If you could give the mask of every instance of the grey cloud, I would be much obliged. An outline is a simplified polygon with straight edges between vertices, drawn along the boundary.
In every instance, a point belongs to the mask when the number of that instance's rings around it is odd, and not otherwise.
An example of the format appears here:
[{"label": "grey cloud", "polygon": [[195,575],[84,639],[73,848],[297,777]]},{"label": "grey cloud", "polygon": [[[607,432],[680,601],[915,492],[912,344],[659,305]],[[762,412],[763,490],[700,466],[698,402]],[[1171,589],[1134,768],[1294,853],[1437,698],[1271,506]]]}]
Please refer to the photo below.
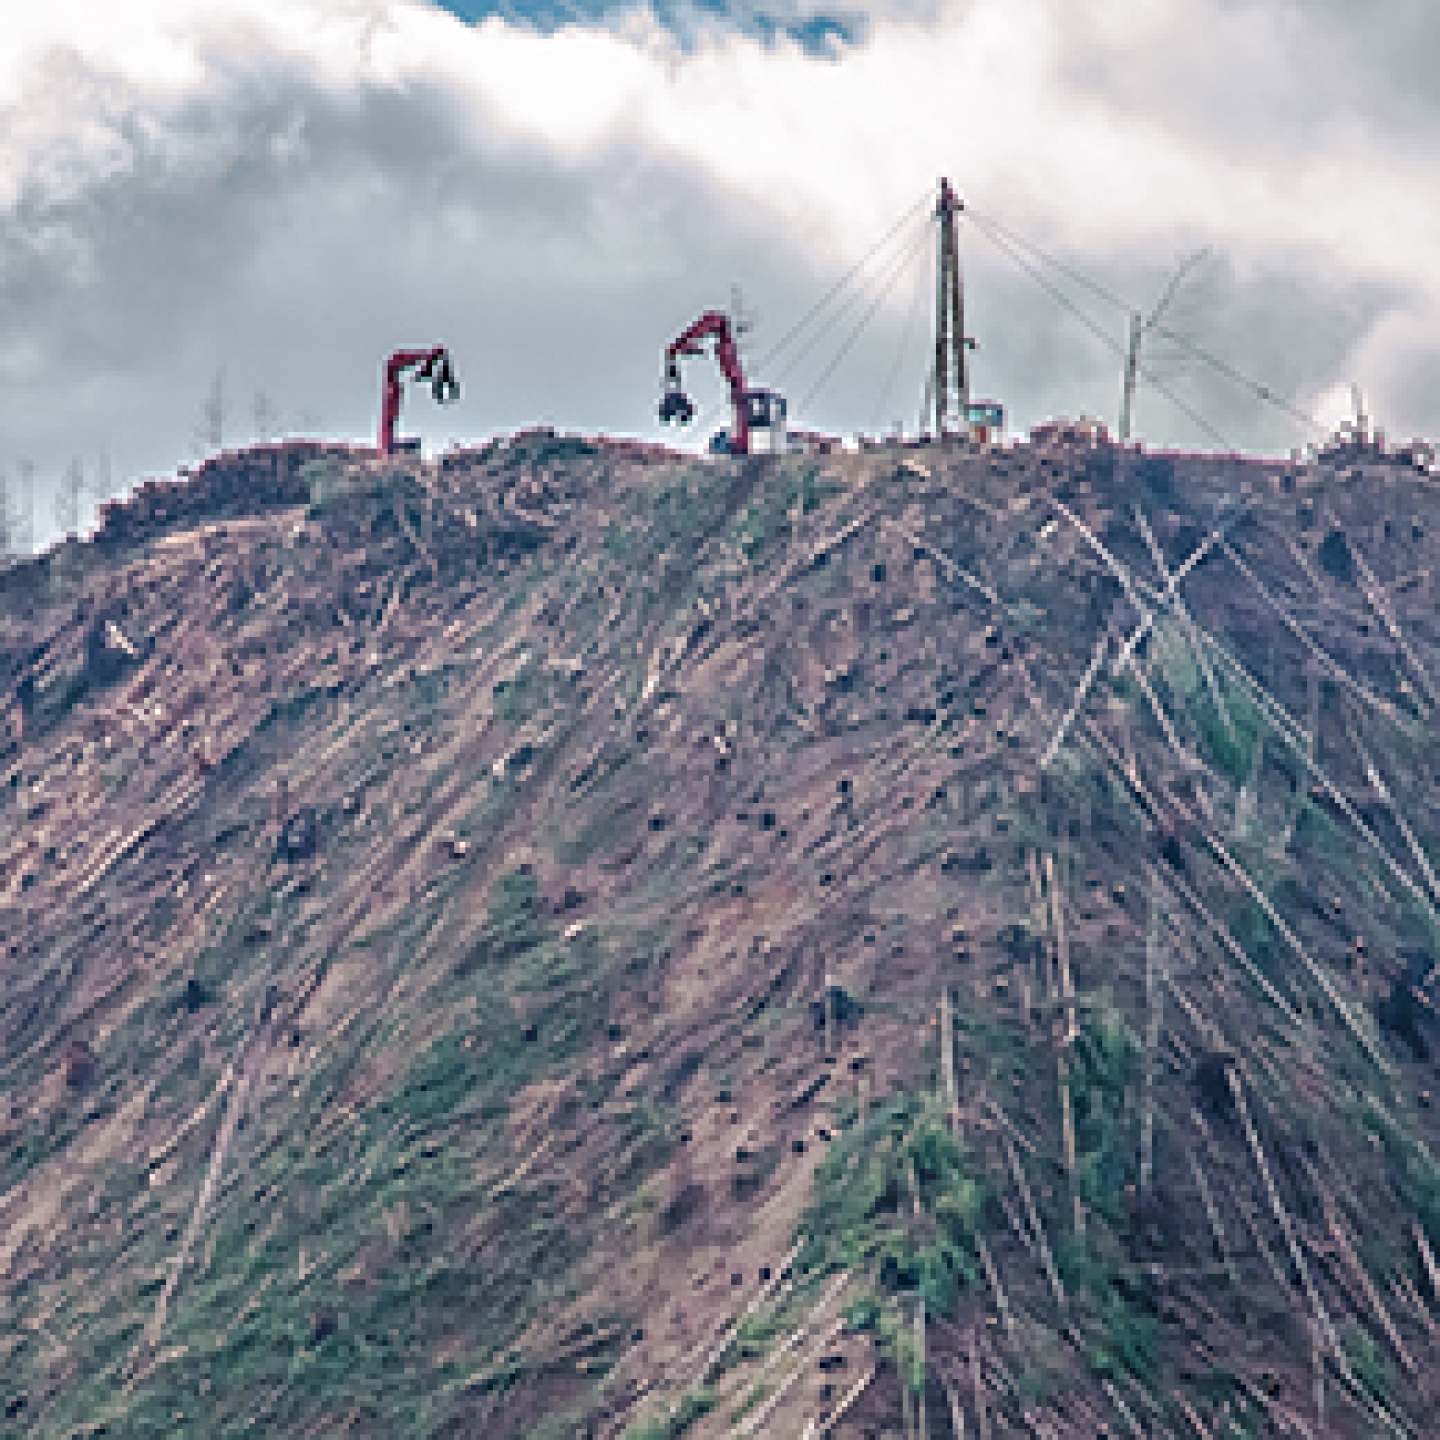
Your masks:
[{"label": "grey cloud", "polygon": [[[801,281],[802,257],[777,249],[758,219],[704,181],[621,136],[614,145],[569,164],[500,130],[477,138],[449,92],[438,86],[366,87],[337,101],[302,75],[278,70],[180,111],[170,126],[200,150],[213,135],[215,161],[205,173],[168,165],[133,125],[130,167],[68,200],[43,206],[30,198],[0,218],[0,297],[28,353],[6,367],[1,465],[27,455],[39,460],[41,482],[52,486],[73,452],[90,458],[103,439],[130,470],[164,470],[184,458],[213,372],[223,365],[233,406],[229,434],[246,438],[248,398],[263,387],[296,428],[304,419],[363,441],[373,428],[379,364],[391,346],[443,338],[455,350],[466,396],[456,411],[436,416],[416,406],[412,424],[429,435],[478,434],[535,422],[649,431],[664,339],[700,304],[725,304],[729,284],[764,254],[769,275]],[[64,248],[34,242],[47,227],[62,230],[89,256],[98,283],[77,283]],[[299,157],[278,157],[269,140],[297,132]],[[39,529],[53,531],[48,496],[41,496]]]},{"label": "grey cloud", "polygon": [[1389,398],[1393,407],[1392,415],[1380,417],[1392,435],[1404,438],[1419,435],[1434,438],[1434,426],[1427,428],[1417,417],[1434,418],[1436,398],[1440,393],[1440,352],[1431,352],[1405,368],[1402,374],[1396,378]]},{"label": "grey cloud", "polygon": [[[453,347],[465,393],[461,405],[440,414],[418,402],[405,422],[434,440],[478,436],[530,423],[652,434],[661,345],[701,307],[725,304],[736,280],[764,319],[749,348],[757,356],[831,282],[806,253],[804,236],[778,233],[767,210],[664,149],[656,137],[621,128],[582,152],[564,155],[528,139],[498,112],[476,125],[473,96],[436,80],[326,88],[300,60],[244,50],[212,59],[213,84],[152,127],[142,101],[68,59],[49,79],[110,120],[126,163],[70,194],[36,182],[0,220],[0,469],[30,456],[51,488],[72,456],[112,446],[118,473],[164,472],[186,457],[212,372],[223,364],[233,405],[228,436],[249,439],[249,397],[263,387],[291,427],[366,439],[375,420],[378,365],[391,345],[443,339]],[[1354,352],[1381,317],[1417,298],[1359,274],[1335,273],[1302,248],[1258,253],[1226,247],[1223,215],[1211,236],[1170,236],[1098,254],[1054,234],[1036,236],[1059,256],[1142,305],[1154,298],[1179,253],[1212,238],[1217,254],[1171,312],[1174,327],[1285,393],[1306,396],[1348,378]],[[1121,361],[973,234],[965,247],[977,391],[1003,400],[1019,428],[1058,413],[1116,414]],[[914,424],[927,355],[928,302],[922,281],[919,329],[906,332],[909,274],[799,422],[849,433],[900,417]],[[1148,354],[1182,394],[1238,445],[1284,450],[1306,437],[1255,399],[1157,345]],[[1141,387],[1140,433],[1162,443],[1211,443],[1158,395]],[[1433,390],[1408,382],[1390,396],[1392,431],[1434,429]],[[777,370],[797,406],[849,329],[847,320],[792,375]],[[724,418],[719,381],[702,366],[693,373],[709,426]],[[1077,295],[1120,344],[1126,321]],[[1174,119],[1207,145],[1215,132],[1190,114]],[[1099,57],[1090,55],[1093,93],[1109,101]],[[1117,84],[1118,103],[1148,104],[1143,87],[1129,95]],[[903,358],[887,402],[878,404],[898,354]],[[53,533],[48,493],[40,503],[41,529]]]},{"label": "grey cloud", "polygon": [[1440,53],[1440,9],[1428,0],[1380,0],[1368,5],[1340,0],[1212,0],[1205,4],[1173,0],[1158,13],[1158,34],[1147,31],[1143,50],[1097,40],[1093,5],[1060,7],[1056,12],[1060,79],[1078,94],[1145,127],[1167,127],[1202,144],[1232,150],[1237,160],[1313,153],[1338,140],[1365,134],[1392,146],[1430,148],[1440,133],[1440,92],[1434,73]]},{"label": "grey cloud", "polygon": [[[1218,249],[1183,284],[1161,322],[1164,329],[1270,387],[1277,395],[1299,404],[1349,374],[1348,362],[1370,328],[1402,298],[1391,288],[1322,270],[1305,254],[1272,255],[1242,273],[1224,249]],[[1010,269],[1004,257],[991,255],[972,268],[974,290],[995,292],[972,306],[996,325],[987,347],[1001,389],[1026,400],[1027,424],[1052,412],[1089,407],[1113,423],[1118,407],[1122,361],[1117,349],[1108,349],[1071,316]],[[1141,347],[1143,367],[1237,447],[1284,451],[1315,436],[1246,387],[1217,372],[1162,332],[1152,332]],[[1058,256],[1144,311],[1157,300],[1180,254],[1099,257],[1062,249]],[[1167,443],[1209,447],[1218,442],[1142,376],[1137,410],[1138,434]],[[1126,342],[1128,319],[1075,289],[1073,296],[1120,348]],[[1017,327],[1033,327],[1026,337]]]}]

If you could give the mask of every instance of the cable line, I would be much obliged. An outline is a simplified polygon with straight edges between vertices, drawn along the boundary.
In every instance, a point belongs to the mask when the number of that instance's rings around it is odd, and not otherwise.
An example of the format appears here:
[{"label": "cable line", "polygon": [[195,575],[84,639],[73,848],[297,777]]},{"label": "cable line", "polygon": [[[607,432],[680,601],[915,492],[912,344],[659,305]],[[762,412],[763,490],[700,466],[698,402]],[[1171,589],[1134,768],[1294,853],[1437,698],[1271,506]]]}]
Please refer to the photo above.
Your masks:
[{"label": "cable line", "polygon": [[[1015,248],[987,229],[982,221],[980,227],[990,240],[1003,250],[1063,306],[1083,322],[1108,348],[1124,357],[1126,349],[1041,275]],[[1238,494],[1228,494],[1219,497],[1212,509],[1207,542],[1211,547],[1223,543],[1231,530],[1250,513],[1254,505],[1254,499]],[[1228,450],[1236,450],[1236,446],[1197,411],[1142,366],[1136,369],[1153,387],[1191,418],[1200,428]],[[1074,277],[1088,289],[1124,308],[1124,302],[1056,262],[1056,268]],[[977,219],[967,208],[963,213]]]},{"label": "cable line", "polygon": [[1210,254],[1210,246],[1205,246],[1195,251],[1177,266],[1171,275],[1162,293],[1143,323],[1143,329],[1152,329],[1158,326],[1161,316],[1173,301],[1187,275]]},{"label": "cable line", "polygon": [[[1016,247],[1025,249],[1112,306],[1134,315],[1134,309],[1105,287],[1051,257],[1036,246],[966,207],[961,213],[976,221],[980,230],[1070,312],[1076,315],[1109,349],[1124,357],[1126,349],[1026,262]],[[1253,510],[1254,500],[1239,493],[1220,496],[1212,509],[1208,542],[1211,546],[1223,543],[1230,531]],[[1309,424],[1317,423],[1260,385],[1156,323],[1154,329],[1192,350],[1196,357],[1229,374],[1231,379],[1255,389],[1256,393]],[[1137,373],[1228,450],[1236,448],[1225,435],[1142,366],[1137,366]],[[1013,244],[1006,244],[1001,236],[1007,237]]]},{"label": "cable line", "polygon": [[897,349],[886,381],[872,416],[872,429],[878,431],[883,423],[883,412],[888,404],[905,357],[910,348],[919,311],[923,287],[921,283],[924,276],[924,268],[917,265],[914,276],[909,311],[906,317]]},{"label": "cable line", "polygon": [[887,296],[896,279],[913,260],[928,237],[928,231],[921,234],[901,256],[898,264],[893,266],[881,283],[881,289],[846,338],[840,349],[816,381],[797,408],[802,413],[808,407],[849,351]]},{"label": "cable line", "polygon": [[979,212],[967,203],[961,208],[961,213],[986,229],[997,232],[1012,244],[1025,251],[1073,281],[1106,303],[1128,314],[1134,313],[1137,308],[1098,282],[1062,262],[1033,242],[1010,230],[998,221]]},{"label": "cable line", "polygon": [[[1008,241],[990,230],[987,222],[977,221],[982,233],[1007,255],[1106,346],[1124,359],[1126,355],[1125,347],[1079,307]],[[1139,373],[1150,385],[1190,418],[1201,430],[1226,449],[1236,449],[1233,443],[1198,411],[1144,366],[1137,368]]]},{"label": "cable line", "polygon": [[[753,378],[765,372],[792,343],[857,275],[894,241],[896,237],[921,209],[931,202],[928,190],[904,210],[874,245],[839,278],[765,353],[753,366],[747,362],[746,367],[747,376]],[[783,374],[789,374],[829,330],[863,294],[863,289],[847,299],[837,312],[831,316],[786,365]],[[697,404],[687,429],[699,424],[714,411],[710,404]]]},{"label": "cable line", "polygon": [[[885,296],[896,277],[912,259],[928,236],[928,217],[924,218],[920,232],[888,261],[881,277],[882,289],[807,398],[797,410],[803,409],[834,369]],[[915,223],[917,206],[911,206],[866,255],[822,297],[768,354],[766,364],[813,319],[866,265],[895,241],[907,221]],[[779,390],[784,380],[795,372],[839,321],[844,320],[867,295],[866,288],[857,288],[840,303],[788,361],[766,379],[768,387]],[[715,410],[711,403],[697,403],[686,430],[698,425]],[[745,365],[747,381],[752,384],[762,368],[761,364],[753,366]]]},{"label": "cable line", "polygon": [[773,364],[788,345],[843,288],[893,239],[914,216],[916,211],[930,203],[931,197],[928,191],[922,198],[905,209],[899,218],[871,249],[831,286],[821,297],[764,355],[757,367],[763,370]]},{"label": "cable line", "polygon": [[1252,390],[1259,398],[1275,406],[1290,416],[1319,433],[1326,433],[1327,428],[1313,416],[1295,406],[1267,386],[1244,375],[1222,360],[1168,327],[1156,324],[1154,330],[1234,382]]},{"label": "cable line", "polygon": [[1101,325],[1079,307],[1029,260],[1020,251],[998,228],[963,211],[980,229],[982,234],[1006,254],[1064,308],[1069,311],[1094,335],[1104,344],[1124,355],[1124,349]]},{"label": "cable line", "polygon": [[[1327,428],[1314,417],[1287,400],[1267,385],[1250,377],[1179,333],[1152,320],[1152,328],[1231,381],[1251,391],[1260,399],[1317,432],[1324,433]],[[1138,309],[1099,282],[1061,261],[1037,245],[990,217],[976,211],[967,204],[961,213],[973,220],[984,230],[989,229],[1074,282],[1107,304],[1131,314],[1139,313]]]},{"label": "cable line", "polygon": [[[820,325],[792,356],[783,363],[772,377],[771,383],[778,387],[784,384],[820,345],[825,336],[839,323],[844,320],[865,300],[869,291],[858,285],[836,306],[832,309]],[[929,236],[929,217],[919,222],[921,228],[916,238],[923,240]],[[902,263],[910,253],[915,241],[904,242],[906,247],[897,252]],[[893,258],[885,263],[892,268],[884,271],[880,283],[889,283],[886,278],[893,273]],[[874,285],[877,277],[867,277],[866,285]]]}]

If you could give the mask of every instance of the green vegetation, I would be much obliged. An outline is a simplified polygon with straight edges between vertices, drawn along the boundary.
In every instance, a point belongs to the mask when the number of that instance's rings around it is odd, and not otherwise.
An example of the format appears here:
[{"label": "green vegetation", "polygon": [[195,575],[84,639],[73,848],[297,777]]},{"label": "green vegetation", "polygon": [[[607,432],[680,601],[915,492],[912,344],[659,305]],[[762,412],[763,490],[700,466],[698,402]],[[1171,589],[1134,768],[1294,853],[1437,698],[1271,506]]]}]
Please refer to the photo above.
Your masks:
[{"label": "green vegetation", "polygon": [[[466,1386],[501,1394],[524,1374],[524,1358],[507,1349],[585,1251],[586,1237],[548,1181],[532,1180],[486,1199],[476,1188],[477,1165],[509,1167],[504,1124],[514,1093],[570,1061],[598,1028],[594,986],[608,959],[593,935],[566,945],[545,918],[533,873],[523,867],[498,878],[471,962],[442,981],[434,996],[440,1027],[419,1041],[377,1022],[310,1075],[296,1099],[304,1114],[351,1114],[347,1122],[314,1130],[267,1126],[235,1165],[245,1179],[216,1211],[172,1307],[164,1338],[165,1358],[127,1393],[116,1390],[115,1376],[154,1301],[173,1242],[156,1247],[138,1297],[128,1297],[125,1321],[89,1327],[85,1378],[70,1384],[53,1412],[57,1420],[109,1415],[113,1435],[174,1433],[187,1427],[218,1437],[247,1433],[256,1424],[286,1434],[319,1416],[348,1412],[396,1437],[436,1434]],[[616,1135],[624,1150],[617,1183],[637,1186],[666,1153],[669,1124],[639,1101],[618,1117]],[[387,942],[411,954],[436,916],[432,907],[416,907]],[[398,1054],[407,1062],[380,1084],[379,1058]],[[702,1395],[677,1411],[682,1430],[701,1414]],[[508,997],[528,996],[526,1027]]]},{"label": "green vegetation", "polygon": [[[966,1006],[955,1013],[956,1041],[978,1070],[978,1079],[997,1094],[1011,1094],[1022,1084],[1034,1065],[1030,1044],[1031,1038],[1019,1015]],[[1029,963],[1028,957],[1033,953],[1029,947],[1038,943],[1026,925],[1016,924],[1000,930],[999,938],[1017,964]]]},{"label": "green vegetation", "polygon": [[[1134,676],[1100,672],[1053,764],[1034,765],[1124,590],[1086,544],[1034,504],[1088,467],[999,455],[936,451],[933,483],[881,482],[896,458],[619,465],[587,443],[540,436],[447,464],[424,497],[410,474],[319,461],[305,473],[316,524],[243,530],[165,549],[160,599],[138,553],[124,589],[126,630],[201,686],[200,641],[218,642],[216,704],[186,689],[157,746],[142,708],[51,753],[19,756],[5,814],[52,832],[21,908],[41,933],[7,1019],[17,1040],[0,1180],[62,1204],[16,1251],[0,1434],[146,1434],[569,1435],[624,1411],[653,1361],[675,1378],[627,1440],[678,1440],[755,1409],[795,1376],[772,1430],[835,1400],[879,1357],[887,1371],[857,1407],[870,1415],[935,1378],[963,1379],[973,1328],[995,1430],[1105,1406],[1100,1378],[1119,1382],[1142,1427],[1192,1429],[1181,1396],[1216,1436],[1260,1432],[1275,1376],[1290,1388],[1311,1359],[1291,1295],[1249,1240],[1275,1241],[1272,1209],[1228,1095],[1220,1046],[1240,1065],[1275,1184],[1308,1248],[1336,1206],[1376,1287],[1426,1282],[1412,1223],[1440,1250],[1440,1167],[1424,1141],[1432,1019],[1395,999],[1433,941],[1426,911],[1386,871],[1225,665],[1218,704],[1187,630],[1163,607],[1141,660],[1198,771],[1172,753]],[[1353,722],[1433,854],[1432,746],[1361,705],[1335,717],[1328,681],[1315,755],[1401,867],[1424,877],[1345,736]],[[1301,723],[1308,683],[1266,606],[1207,568],[1185,584],[1197,614]],[[152,1356],[137,1345],[169,1276],[226,1107],[221,1085],[273,983],[280,1008],[244,1116]],[[1358,594],[1333,614],[1301,565],[1275,577],[1326,654],[1403,710],[1409,701]],[[1032,984],[1051,959],[1026,850],[1054,858],[1080,1029],[1066,1056],[1075,1166],[1064,1163],[1050,997]],[[173,795],[187,797],[66,919],[46,920],[86,864],[59,830],[82,795],[103,838]],[[1135,458],[1166,551],[1191,554],[1230,478]],[[1416,1406],[1366,1308],[1338,1302],[1333,1316],[1358,1383],[1417,1427]],[[50,677],[43,705],[73,703],[91,613],[57,638],[16,613],[15,667]],[[1349,1008],[1374,1010],[1395,1073],[1377,1081],[1281,933],[1289,926]],[[1155,571],[1122,502],[1129,466],[1082,505],[1121,563]],[[1422,658],[1433,648],[1415,565],[1373,542],[1384,583]],[[934,999],[950,992],[964,1129],[935,1097]],[[1153,1185],[1137,1194],[1146,1013],[1157,1014]],[[1149,863],[1198,899],[1166,895],[1159,1013],[1145,943]],[[315,847],[276,848],[276,792],[314,813]],[[1191,819],[1224,841],[1284,919],[1277,924],[1197,837]],[[706,1353],[774,1279],[698,1390],[681,1355]],[[984,573],[1002,600],[935,578],[931,550]],[[1266,485],[1245,487],[1255,564],[1290,561],[1265,549]],[[842,1006],[839,1051],[823,1067],[810,1005]],[[814,1174],[798,1259],[776,1276],[802,1179]],[[1252,960],[1302,1013],[1302,1024],[1253,993]],[[71,1035],[96,1057],[87,1082],[58,1073]],[[797,574],[788,567],[823,534],[847,536]],[[184,753],[211,728],[224,742],[213,766]],[[1245,948],[1246,966],[1209,931],[1212,916]],[[171,671],[157,665],[153,703],[171,707]],[[185,606],[208,585],[215,605],[197,622]],[[831,1338],[838,1305],[864,1334]],[[204,586],[170,581],[195,562]]]},{"label": "green vegetation", "polygon": [[576,461],[593,458],[601,454],[599,447],[592,441],[576,436],[536,432],[517,437],[510,452],[506,458],[513,467],[525,462],[537,467],[562,469]]},{"label": "green vegetation", "polygon": [[1422,1226],[1429,1244],[1440,1251],[1440,1164],[1426,1143],[1373,1097],[1366,1097],[1354,1110],[1356,1122],[1368,1133],[1379,1136],[1388,1165],[1391,1181],[1400,1199]]},{"label": "green vegetation", "polygon": [[495,713],[506,725],[517,726],[543,712],[548,704],[546,677],[539,663],[528,656],[513,675],[496,683],[492,691]]},{"label": "green vegetation", "polygon": [[1077,1177],[1080,1196],[1089,1218],[1082,1240],[1071,1234],[1058,1246],[1057,1261],[1083,1323],[1084,1354],[1093,1372],[1107,1377],[1127,1373],[1143,1378],[1152,1378],[1157,1360],[1158,1327],[1148,1281],[1131,1270],[1121,1237],[1126,1221],[1124,1197],[1131,1186],[1137,1160],[1139,1123],[1136,1103],[1142,1050],[1137,1036],[1113,1005],[1104,1001],[1085,1014],[1072,1050],[1070,1077],[1075,1122]]},{"label": "green vegetation", "polygon": [[741,514],[734,526],[742,552],[753,565],[775,541],[789,535],[794,520],[818,510],[824,501],[840,492],[840,488],[831,482],[822,481],[815,466],[809,463],[796,467],[787,467],[772,483],[763,488]]},{"label": "green vegetation", "polygon": [[1379,1401],[1385,1401],[1394,1382],[1393,1368],[1375,1339],[1353,1320],[1346,1323],[1340,1337],[1342,1350],[1358,1383]]},{"label": "green vegetation", "polygon": [[492,892],[487,924],[478,951],[489,961],[502,961],[530,950],[545,938],[545,929],[541,921],[538,886],[532,869],[527,867],[505,873],[498,879]]},{"label": "green vegetation", "polygon": [[732,1350],[737,1358],[743,1360],[755,1359],[766,1353],[770,1342],[779,1334],[782,1328],[780,1311],[762,1311],[749,1317],[739,1326],[732,1344]]},{"label": "green vegetation", "polygon": [[1080,1324],[1085,1361],[1094,1373],[1110,1378],[1126,1373],[1144,1381],[1154,1380],[1158,1361],[1159,1327],[1151,1282],[1126,1264],[1127,1257],[1113,1233],[1103,1225],[1091,1224],[1082,1243],[1068,1237],[1057,1249],[1057,1260]]},{"label": "green vegetation", "polygon": [[947,1310],[978,1275],[973,1240],[983,1201],[983,1189],[963,1148],[950,1132],[942,1107],[935,1100],[903,1097],[880,1106],[863,1125],[848,1130],[833,1147],[816,1177],[814,1200],[800,1227],[806,1242],[799,1268],[830,1271],[848,1269],[872,1274],[883,1292],[921,1294],[935,1310]]},{"label": "green vegetation", "polygon": [[316,458],[304,461],[299,469],[299,478],[306,487],[310,498],[311,513],[319,513],[346,490],[346,468],[338,457]]},{"label": "green vegetation", "polygon": [[722,486],[717,486],[714,474],[702,466],[683,468],[674,478],[663,481],[648,493],[648,511],[644,514],[651,531],[650,540],[658,550],[675,546],[695,546],[719,521],[727,508]]},{"label": "green vegetation", "polygon": [[1226,713],[1222,715],[1195,657],[1188,635],[1177,619],[1158,620],[1149,641],[1150,654],[1171,707],[1188,717],[1197,737],[1202,761],[1236,785],[1243,784],[1250,775],[1256,742],[1269,725],[1247,690],[1229,680],[1223,670],[1211,670]]},{"label": "green vegetation", "polygon": [[697,1421],[714,1409],[717,1398],[711,1390],[702,1387],[687,1394],[667,1417],[645,1421],[630,1427],[625,1432],[623,1440],[680,1440]]},{"label": "green vegetation", "polygon": [[645,552],[676,551],[691,555],[721,522],[726,510],[725,486],[716,484],[716,475],[703,465],[686,466],[657,480],[653,485],[631,492],[623,514],[604,531],[604,547],[610,558],[625,565],[635,562]]},{"label": "green vegetation", "polygon": [[1246,693],[1234,687],[1222,691],[1231,724],[1228,729],[1208,690],[1201,691],[1192,702],[1191,715],[1199,736],[1201,756],[1206,763],[1237,785],[1244,784],[1250,775],[1256,742],[1268,726],[1265,718]]},{"label": "green vegetation", "polygon": [[1081,1197],[1088,1209],[1105,1216],[1112,1224],[1119,1222],[1121,1197],[1137,1158],[1138,1120],[1133,1104],[1140,1078],[1141,1043],[1122,1015],[1111,1005],[1103,1002],[1083,1016],[1072,1052],[1070,1079],[1075,1121],[1077,1166]]}]

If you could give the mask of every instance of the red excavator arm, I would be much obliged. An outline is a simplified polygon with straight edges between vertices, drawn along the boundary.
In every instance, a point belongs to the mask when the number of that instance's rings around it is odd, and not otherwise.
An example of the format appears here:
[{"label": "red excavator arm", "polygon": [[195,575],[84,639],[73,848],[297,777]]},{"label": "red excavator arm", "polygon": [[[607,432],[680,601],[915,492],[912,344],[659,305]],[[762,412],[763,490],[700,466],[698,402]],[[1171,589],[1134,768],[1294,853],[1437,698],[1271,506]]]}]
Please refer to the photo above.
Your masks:
[{"label": "red excavator arm", "polygon": [[396,443],[395,431],[401,400],[401,379],[408,370],[415,369],[415,379],[431,380],[434,399],[441,404],[458,399],[459,389],[447,350],[442,345],[425,350],[397,350],[389,358],[385,366],[381,414],[377,449],[381,456],[388,456],[394,451]]},{"label": "red excavator arm", "polygon": [[707,311],[681,333],[665,350],[665,393],[660,406],[659,417],[662,422],[688,423],[694,416],[694,406],[682,388],[678,357],[704,354],[702,341],[714,336],[716,357],[728,386],[734,415],[734,426],[730,439],[730,454],[749,454],[749,421],[744,377],[739,353],[729,319],[722,311]]}]

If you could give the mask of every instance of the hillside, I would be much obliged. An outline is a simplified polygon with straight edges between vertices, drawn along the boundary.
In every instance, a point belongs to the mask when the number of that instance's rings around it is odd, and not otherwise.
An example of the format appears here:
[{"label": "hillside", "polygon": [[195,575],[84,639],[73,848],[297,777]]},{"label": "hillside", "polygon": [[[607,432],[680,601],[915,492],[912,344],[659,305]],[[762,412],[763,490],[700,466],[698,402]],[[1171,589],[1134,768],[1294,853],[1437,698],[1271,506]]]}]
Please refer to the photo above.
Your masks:
[{"label": "hillside", "polygon": [[17,1436],[793,1436],[1430,1435],[1440,1395],[1440,1127],[1433,1104],[1440,837],[1438,487],[1411,465],[1363,454],[1305,466],[1064,443],[720,462],[537,432],[423,465],[298,444],[229,455],[110,509],[98,534],[0,575],[0,1432]]}]

